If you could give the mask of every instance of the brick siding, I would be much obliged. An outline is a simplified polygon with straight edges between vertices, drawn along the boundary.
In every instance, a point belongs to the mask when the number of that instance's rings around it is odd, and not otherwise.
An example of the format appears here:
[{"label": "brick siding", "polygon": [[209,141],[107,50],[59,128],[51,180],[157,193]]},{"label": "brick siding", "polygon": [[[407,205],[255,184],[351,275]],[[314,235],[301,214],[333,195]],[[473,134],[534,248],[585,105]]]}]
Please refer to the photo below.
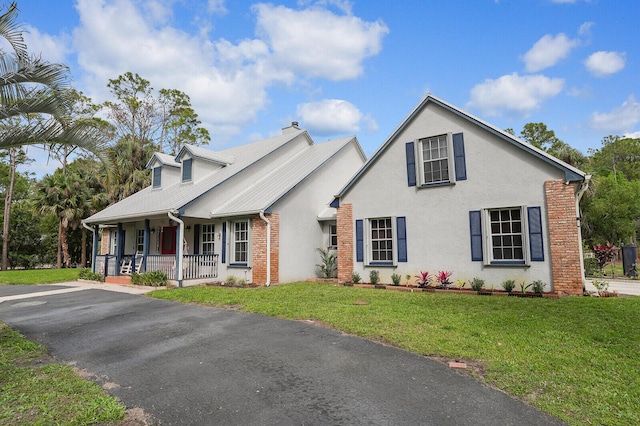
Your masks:
[{"label": "brick siding", "polygon": [[567,185],[563,179],[559,180],[550,180],[545,182],[545,190],[547,206],[547,219],[549,228],[552,275],[554,292],[575,295],[583,294],[583,278],[580,254],[580,235],[577,218],[576,205],[576,183]]},{"label": "brick siding", "polygon": [[350,282],[352,279],[352,274],[354,266],[354,233],[353,210],[351,203],[340,204],[340,206],[337,210],[337,236],[338,282]]},{"label": "brick siding", "polygon": [[[257,284],[264,285],[267,281],[267,223],[258,216],[255,216],[252,221],[252,281]],[[279,282],[279,213],[273,213],[271,214],[265,214],[271,225],[271,244],[270,248],[271,256],[270,267],[271,283],[275,284]]]}]

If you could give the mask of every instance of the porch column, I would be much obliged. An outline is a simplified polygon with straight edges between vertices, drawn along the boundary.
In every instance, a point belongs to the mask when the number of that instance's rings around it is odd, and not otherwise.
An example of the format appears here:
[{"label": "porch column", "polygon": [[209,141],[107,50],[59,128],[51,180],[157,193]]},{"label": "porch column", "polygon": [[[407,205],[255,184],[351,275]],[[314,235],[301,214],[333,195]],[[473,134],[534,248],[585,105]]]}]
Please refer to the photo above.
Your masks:
[{"label": "porch column", "polygon": [[95,275],[96,271],[96,262],[97,258],[98,242],[99,226],[94,224],[93,228],[92,241],[92,271]]},{"label": "porch column", "polygon": [[[176,255],[175,263],[176,267],[175,268],[175,280],[180,281],[179,269],[181,264],[180,256],[182,252],[181,245],[182,243],[181,226],[176,226],[176,248],[175,253],[176,251],[175,257]],[[181,286],[181,283],[179,281],[179,286]]]},{"label": "porch column", "polygon": [[146,260],[149,253],[150,237],[150,223],[149,219],[145,219],[144,225],[144,229],[143,246],[142,261],[141,259],[142,264],[140,269],[142,272],[146,272]]},{"label": "porch column", "polygon": [[122,262],[124,250],[124,233],[122,223],[117,224],[116,244],[117,246],[116,255],[115,276],[120,276],[120,267]]}]

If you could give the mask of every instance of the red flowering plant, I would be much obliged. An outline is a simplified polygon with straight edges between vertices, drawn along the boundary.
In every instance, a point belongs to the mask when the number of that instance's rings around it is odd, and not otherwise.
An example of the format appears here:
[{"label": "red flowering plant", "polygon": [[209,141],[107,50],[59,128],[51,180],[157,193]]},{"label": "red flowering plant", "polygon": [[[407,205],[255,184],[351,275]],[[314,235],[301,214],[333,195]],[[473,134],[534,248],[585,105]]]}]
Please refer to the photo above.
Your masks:
[{"label": "red flowering plant", "polygon": [[599,267],[602,273],[604,268],[604,267],[613,260],[618,249],[618,248],[611,243],[605,244],[598,244],[593,246],[593,251]]},{"label": "red flowering plant", "polygon": [[425,288],[429,286],[432,278],[432,276],[430,276],[428,271],[426,272],[422,272],[414,277],[418,280],[416,280],[417,283],[420,288]]},{"label": "red flowering plant", "polygon": [[437,275],[436,274],[436,278],[439,283],[439,287],[441,288],[448,289],[449,287],[452,283],[449,279],[452,274],[452,271],[439,271]]}]

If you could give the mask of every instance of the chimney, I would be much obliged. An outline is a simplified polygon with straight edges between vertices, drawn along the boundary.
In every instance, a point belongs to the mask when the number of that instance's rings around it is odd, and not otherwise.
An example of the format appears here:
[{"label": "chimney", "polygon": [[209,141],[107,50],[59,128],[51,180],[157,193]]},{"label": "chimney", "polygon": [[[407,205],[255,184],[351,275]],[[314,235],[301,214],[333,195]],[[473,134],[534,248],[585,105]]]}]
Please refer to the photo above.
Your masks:
[{"label": "chimney", "polygon": [[282,130],[283,134],[286,134],[295,132],[300,130],[299,126],[299,122],[295,121],[291,121],[291,126],[283,128]]}]

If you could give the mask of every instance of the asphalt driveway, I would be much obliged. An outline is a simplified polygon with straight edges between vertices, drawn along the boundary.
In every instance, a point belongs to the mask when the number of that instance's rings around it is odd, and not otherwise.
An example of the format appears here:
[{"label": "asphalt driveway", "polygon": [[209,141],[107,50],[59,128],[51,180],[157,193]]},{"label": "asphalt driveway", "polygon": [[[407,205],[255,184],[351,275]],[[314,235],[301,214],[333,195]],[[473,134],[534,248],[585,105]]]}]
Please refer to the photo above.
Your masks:
[{"label": "asphalt driveway", "polygon": [[[91,372],[95,380],[128,407],[139,407],[153,417],[153,422],[168,425],[236,424],[248,425],[420,425],[558,425],[563,423],[525,404],[430,359],[314,325],[228,310],[151,299],[143,296],[93,289],[54,294],[29,286],[0,286],[0,320],[31,339],[48,347],[57,360]],[[2,296],[15,295],[22,291],[32,293],[28,298],[3,300]]]}]

